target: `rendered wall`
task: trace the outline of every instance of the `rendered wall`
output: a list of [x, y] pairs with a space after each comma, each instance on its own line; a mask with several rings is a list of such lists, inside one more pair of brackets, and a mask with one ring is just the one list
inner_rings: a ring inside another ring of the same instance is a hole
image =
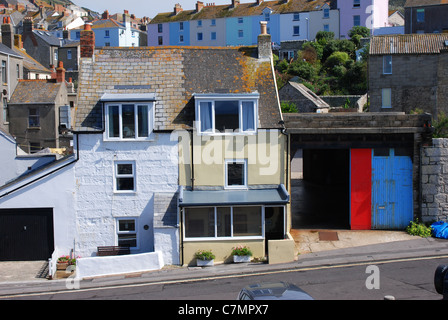
[[232, 248], [241, 245], [245, 245], [249, 247], [253, 254], [252, 258], [260, 258], [264, 257], [265, 244], [263, 239], [251, 240], [233, 240], [211, 241], [186, 241], [183, 243], [184, 249], [184, 265], [196, 265], [195, 253], [199, 250], [211, 250], [216, 257], [214, 262], [224, 262], [229, 263], [233, 261], [233, 257], [231, 254]]
[[[178, 185], [177, 141], [170, 141], [170, 134], [158, 134], [154, 134], [154, 140], [147, 142], [103, 142], [103, 134], [85, 134], [79, 135], [79, 152], [80, 158], [76, 166], [76, 218], [77, 226], [76, 251], [83, 257], [94, 256], [98, 246], [108, 246], [117, 245], [117, 232], [116, 228], [117, 218], [123, 218], [128, 217], [137, 218], [138, 248], [130, 252], [137, 253], [150, 252], [154, 250], [154, 227], [153, 223], [154, 211], [154, 193], [158, 192], [171, 193], [176, 193]], [[114, 162], [119, 160], [134, 161], [136, 170], [136, 193], [114, 193]]]

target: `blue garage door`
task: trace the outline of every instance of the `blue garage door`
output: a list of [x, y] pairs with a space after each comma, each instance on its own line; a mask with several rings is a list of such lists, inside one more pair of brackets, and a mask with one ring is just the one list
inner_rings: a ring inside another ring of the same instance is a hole
[[412, 170], [412, 162], [411, 155], [400, 149], [374, 149], [372, 160], [372, 229], [405, 229], [413, 218], [413, 201]]

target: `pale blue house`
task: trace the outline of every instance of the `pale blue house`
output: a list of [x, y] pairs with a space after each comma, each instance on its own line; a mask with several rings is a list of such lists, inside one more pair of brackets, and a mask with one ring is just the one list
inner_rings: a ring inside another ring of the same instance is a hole
[[[148, 46], [174, 45], [207, 46], [232, 46], [255, 45], [260, 31], [260, 21], [268, 21], [267, 30], [271, 37], [273, 43], [279, 44], [283, 41], [303, 39], [313, 40], [318, 31], [323, 31], [334, 24], [334, 19], [339, 27], [339, 15], [330, 14], [325, 23], [312, 23], [311, 17], [321, 17], [324, 10], [329, 10], [335, 13], [339, 13], [334, 8], [330, 8], [325, 0], [306, 1], [302, 0], [275, 0], [269, 1], [257, 0], [251, 3], [242, 3], [238, 0], [231, 0], [230, 4], [224, 5], [205, 4], [198, 0], [194, 10], [183, 10], [178, 3], [172, 12], [162, 13], [153, 18], [148, 26]], [[321, 13], [320, 15], [311, 16], [312, 12]], [[319, 26], [319, 30], [312, 26]]]
[[[116, 47], [136, 47], [140, 46], [140, 31], [131, 27], [130, 19], [130, 15], [126, 13], [123, 16], [123, 23], [110, 18], [107, 10], [103, 15], [101, 20], [92, 21], [92, 29], [95, 34], [95, 45], [101, 47], [105, 46]], [[71, 29], [71, 39], [79, 40], [81, 29]]]

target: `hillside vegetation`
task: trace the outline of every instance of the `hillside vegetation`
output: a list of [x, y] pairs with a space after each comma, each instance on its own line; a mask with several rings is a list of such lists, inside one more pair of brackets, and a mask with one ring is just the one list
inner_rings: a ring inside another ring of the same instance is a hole
[[356, 60], [356, 51], [361, 49], [361, 44], [360, 39], [369, 35], [369, 29], [362, 27], [355, 27], [349, 32], [350, 40], [345, 39], [339, 40], [334, 38], [334, 32], [319, 31], [316, 36], [316, 41], [307, 42], [302, 46], [302, 50], [298, 52], [298, 56], [293, 61], [281, 60], [275, 59], [275, 68], [279, 89], [292, 78], [302, 83], [318, 95], [361, 95], [366, 93], [367, 89], [367, 61], [366, 48], [361, 51], [361, 59]]

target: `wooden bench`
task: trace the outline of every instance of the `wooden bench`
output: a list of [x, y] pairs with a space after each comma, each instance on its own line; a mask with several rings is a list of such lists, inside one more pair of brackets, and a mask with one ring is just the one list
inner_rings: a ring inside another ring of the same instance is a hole
[[123, 255], [130, 254], [130, 247], [128, 246], [100, 246], [98, 247], [97, 248], [97, 255], [100, 256], [106, 256]]

